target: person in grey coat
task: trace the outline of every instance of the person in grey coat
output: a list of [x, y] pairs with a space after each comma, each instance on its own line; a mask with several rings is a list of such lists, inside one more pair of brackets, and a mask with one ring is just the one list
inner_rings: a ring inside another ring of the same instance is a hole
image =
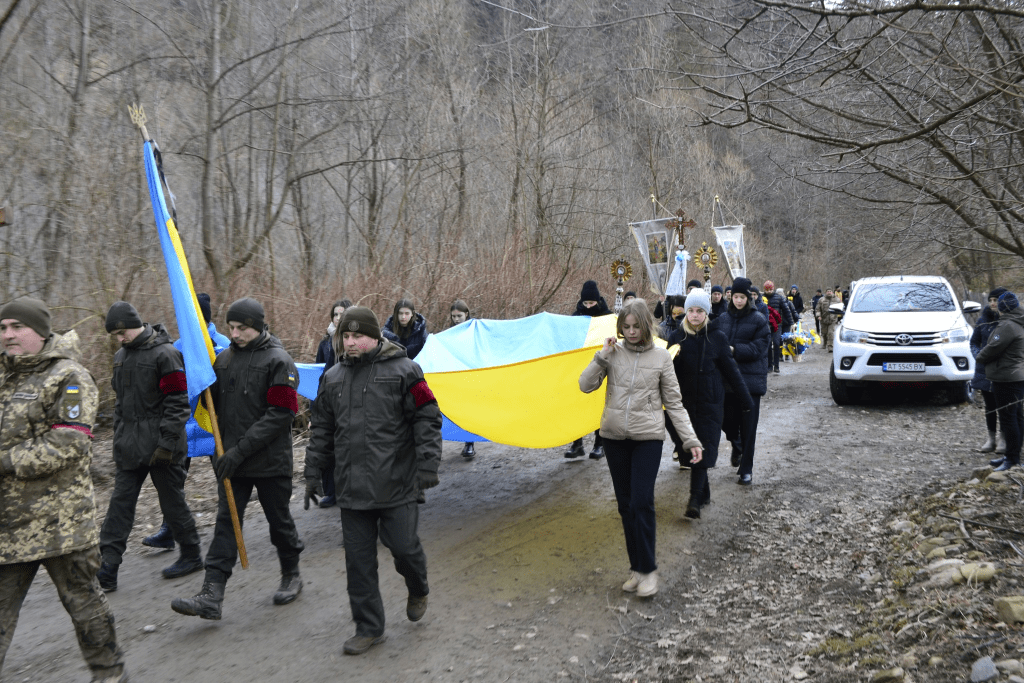
[[404, 577], [408, 593], [406, 614], [410, 621], [419, 621], [426, 613], [428, 592], [426, 557], [418, 535], [418, 500], [422, 491], [437, 485], [442, 443], [442, 414], [418, 364], [411, 360], [402, 346], [382, 337], [379, 321], [370, 309], [357, 306], [346, 310], [339, 325], [342, 353], [336, 364], [320, 378], [305, 462], [306, 492], [305, 507], [316, 501], [320, 468], [333, 457], [337, 504], [340, 509], [350, 605], [357, 633], [343, 644], [345, 654], [359, 655], [385, 639], [385, 612], [377, 575], [377, 537], [391, 551], [397, 571]]
[[149, 477], [156, 489], [161, 509], [181, 547], [179, 560], [162, 571], [165, 578], [179, 578], [203, 569], [197, 525], [184, 497], [185, 461], [187, 449], [185, 426], [190, 414], [182, 353], [176, 349], [163, 326], [145, 324], [131, 303], [120, 301], [110, 306], [105, 323], [106, 329], [121, 345], [114, 357], [112, 384], [115, 394], [113, 456], [116, 468], [114, 488], [100, 534], [100, 549], [103, 562], [97, 575], [101, 588], [108, 593], [116, 590], [118, 571], [135, 518], [136, 507], [142, 486]]
[[1024, 399], [1024, 310], [1014, 292], [1005, 292], [998, 299], [999, 323], [992, 332], [986, 345], [977, 356], [977, 362], [986, 364], [986, 378], [991, 380], [998, 408], [999, 417], [1006, 439], [1005, 457], [991, 461], [998, 471], [1005, 471], [1020, 464], [1021, 441], [1024, 430], [1024, 411], [1021, 406]]

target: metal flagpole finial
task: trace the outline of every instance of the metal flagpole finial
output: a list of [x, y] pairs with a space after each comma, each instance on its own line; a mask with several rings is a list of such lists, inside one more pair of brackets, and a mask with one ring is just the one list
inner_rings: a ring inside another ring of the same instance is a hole
[[145, 141], [150, 141], [150, 137], [145, 125], [147, 121], [147, 118], [144, 109], [141, 105], [135, 104], [128, 107], [131, 120], [140, 130]]

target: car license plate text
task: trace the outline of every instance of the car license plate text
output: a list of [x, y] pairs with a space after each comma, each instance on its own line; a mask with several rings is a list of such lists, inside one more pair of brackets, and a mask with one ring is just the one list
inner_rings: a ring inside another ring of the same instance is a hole
[[883, 372], [925, 372], [925, 363], [897, 362], [888, 362], [883, 364]]

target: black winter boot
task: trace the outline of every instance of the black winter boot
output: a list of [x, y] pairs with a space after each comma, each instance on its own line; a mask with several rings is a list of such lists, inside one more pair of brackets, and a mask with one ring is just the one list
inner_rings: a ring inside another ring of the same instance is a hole
[[222, 583], [214, 583], [210, 581], [205, 581], [200, 592], [191, 598], [181, 599], [174, 599], [171, 606], [174, 611], [180, 614], [191, 616], [198, 616], [203, 619], [220, 620], [222, 613], [222, 604], [226, 585]]
[[277, 591], [272, 598], [275, 605], [283, 605], [288, 604], [294, 601], [302, 590], [303, 583], [299, 574], [297, 572], [282, 575], [281, 582]]
[[200, 548], [197, 543], [196, 545], [182, 545], [180, 556], [176, 562], [162, 570], [164, 578], [171, 579], [180, 578], [201, 570], [205, 567], [200, 554]]
[[583, 456], [586, 452], [583, 446], [582, 438], [573, 442], [569, 450], [564, 455], [565, 458], [577, 458]]
[[467, 460], [472, 460], [475, 456], [475, 447], [473, 442], [466, 442], [463, 449], [461, 455]]
[[172, 532], [168, 524], [165, 522], [156, 533], [144, 538], [142, 542], [144, 546], [162, 549], [171, 550], [175, 547], [175, 543]]
[[103, 561], [97, 575], [101, 589], [105, 592], [113, 592], [117, 590], [117, 578], [119, 565], [109, 564]]

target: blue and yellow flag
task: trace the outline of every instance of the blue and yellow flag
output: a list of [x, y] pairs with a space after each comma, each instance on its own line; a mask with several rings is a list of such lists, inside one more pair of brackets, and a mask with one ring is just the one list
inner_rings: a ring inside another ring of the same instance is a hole
[[167, 209], [160, 172], [154, 154], [152, 141], [145, 141], [144, 154], [147, 180], [162, 251], [168, 275], [184, 361], [190, 405], [200, 426], [207, 431], [211, 431], [210, 419], [205, 409], [198, 404], [201, 393], [216, 381], [213, 365], [215, 353], [193, 286], [188, 263], [173, 219]]

